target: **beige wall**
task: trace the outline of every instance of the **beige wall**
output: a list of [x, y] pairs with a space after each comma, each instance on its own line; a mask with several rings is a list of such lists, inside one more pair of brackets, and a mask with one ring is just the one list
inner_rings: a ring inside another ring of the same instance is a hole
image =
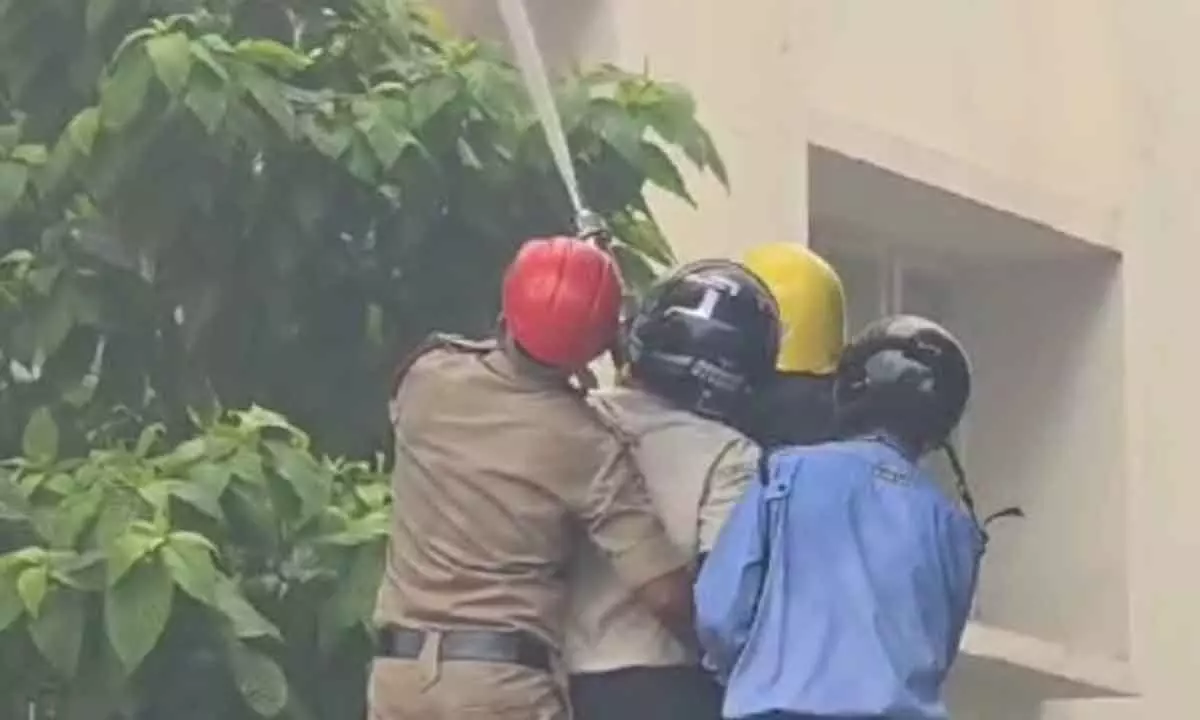
[[732, 191], [729, 195], [708, 177], [697, 181], [697, 199], [704, 212], [695, 212], [683, 204], [663, 196], [657, 207], [675, 236], [689, 239], [677, 245], [684, 256], [731, 254], [765, 239], [805, 239], [807, 234], [805, 137], [802, 121], [803, 98], [791, 82], [794, 1], [788, 0], [755, 0], [753, 12], [738, 12], [736, 21], [731, 23], [729, 3], [688, 0], [608, 0], [615, 35], [609, 56], [632, 68], [647, 63], [654, 74], [686, 84], [703, 105], [706, 122], [717, 141], [729, 171]]
[[[1043, 665], [1064, 668], [1073, 652], [1129, 660], [1141, 697], [1123, 700], [1078, 700], [1049, 703], [1041, 717], [1057, 719], [1196, 718], [1200, 707], [1200, 484], [1193, 459], [1190, 402], [1200, 402], [1200, 348], [1184, 312], [1196, 297], [1200, 247], [1200, 84], [1193, 75], [1200, 62], [1200, 2], [1179, 0], [768, 0], [740, 4], [709, 0], [599, 0], [574, 4], [581, 19], [545, 16], [540, 33], [574, 38], [560, 54], [613, 59], [636, 68], [646, 56], [653, 71], [691, 86], [730, 168], [734, 191], [728, 197], [711, 183], [700, 185], [698, 212], [663, 199], [658, 206], [674, 241], [686, 255], [728, 254], [765, 239], [808, 237], [807, 141], [1075, 235], [1079, 242], [1119, 250], [1120, 260], [1092, 258], [1060, 273], [1044, 263], [1030, 273], [999, 264], [972, 279], [959, 298], [964, 332], [981, 358], [980, 423], [973, 422], [970, 455], [992, 476], [1006, 471], [1003, 443], [1015, 439], [1027, 453], [1009, 466], [1021, 475], [1014, 491], [1032, 516], [1017, 537], [997, 540], [1004, 566], [990, 573], [981, 602], [1001, 609], [996, 623], [1054, 642]], [[971, 717], [1036, 718], [1035, 710], [979, 690]], [[1030, 365], [1028, 384], [1009, 391], [1010, 369]], [[1048, 338], [1059, 340], [1051, 356], [1032, 361]], [[897, 218], [897, 224], [918, 232], [922, 218]], [[978, 242], [968, 221], [962, 228], [964, 241]], [[990, 232], [985, 241], [995, 245], [1006, 239]]]
[[[978, 305], [974, 324], [986, 365], [1021, 364], [1038, 351], [1038, 332], [1057, 333], [1048, 315], [1076, 315], [1081, 348], [1077, 373], [1032, 372], [1031, 381], [1072, 383], [1076, 405], [1060, 404], [1050, 437], [1015, 466], [1044, 481], [1042, 496], [1032, 488], [1023, 499], [1033, 517], [1011, 551], [1023, 555], [995, 579], [1004, 583], [982, 601], [1008, 595], [1007, 622], [1066, 643], [1068, 652], [1090, 650], [1130, 656], [1142, 700], [1055, 703], [1045, 714], [1053, 718], [1194, 717], [1200, 704], [1200, 573], [1195, 570], [1200, 538], [1188, 403], [1200, 399], [1200, 344], [1188, 334], [1182, 311], [1197, 294], [1194, 279], [1200, 224], [1200, 86], [1183, 68], [1200, 67], [1200, 5], [1184, 0], [1146, 2], [1067, 0], [908, 0], [796, 0], [788, 19], [778, 9], [750, 12], [715, 2], [690, 3], [703, 22], [667, 7], [639, 15], [636, 36], [660, 69], [692, 83], [735, 170], [734, 204], [767, 218], [788, 218], [798, 205], [780, 178], [802, 160], [793, 136], [772, 151], [771, 118], [824, 144], [1122, 251], [1120, 278], [1107, 286], [1093, 282], [1094, 315], [1048, 283], [1037, 293], [1000, 275], [989, 288], [1001, 298]], [[696, 237], [750, 211], [705, 206], [695, 218], [677, 221], [675, 238], [705, 252], [729, 246], [727, 237]], [[1002, 388], [990, 389], [998, 433], [1045, 419], [1022, 415], [1021, 403]], [[702, 36], [690, 23], [712, 23], [717, 16], [722, 39], [706, 54], [689, 49]], [[1106, 374], [1124, 375], [1124, 397], [1105, 396]], [[790, 225], [749, 220], [765, 236]], [[1046, 560], [1057, 557], [1071, 582], [1063, 582]], [[1091, 423], [1090, 414], [1124, 418], [1124, 423]], [[1035, 321], [1009, 334], [1000, 328], [1024, 318]], [[747, 76], [775, 88], [745, 87]], [[1008, 294], [1021, 302], [996, 311]], [[1117, 354], [1096, 349], [1116, 342]], [[1088, 471], [1109, 463], [1099, 478]], [[1113, 533], [1097, 517], [1113, 519]]]
[[1126, 135], [1114, 18], [1103, 2], [1092, 0], [912, 0], [891, 3], [875, 0], [809, 0], [806, 22], [813, 45], [810, 90], [810, 103], [832, 120], [860, 125], [962, 163], [977, 173], [994, 177], [1017, 197], [1043, 194], [1074, 208], [1046, 209], [1046, 214], [1093, 214], [1105, 227], [1097, 242], [1114, 242], [1111, 218], [1117, 201], [1127, 189], [1126, 177], [1132, 154], [1126, 142], [1112, 141]]

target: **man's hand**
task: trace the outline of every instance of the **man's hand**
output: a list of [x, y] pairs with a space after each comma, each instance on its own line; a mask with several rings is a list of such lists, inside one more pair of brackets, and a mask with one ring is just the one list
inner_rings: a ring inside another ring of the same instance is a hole
[[699, 644], [695, 633], [692, 588], [692, 573], [690, 569], [681, 568], [652, 580], [634, 590], [635, 597], [682, 643], [689, 649], [698, 650]]

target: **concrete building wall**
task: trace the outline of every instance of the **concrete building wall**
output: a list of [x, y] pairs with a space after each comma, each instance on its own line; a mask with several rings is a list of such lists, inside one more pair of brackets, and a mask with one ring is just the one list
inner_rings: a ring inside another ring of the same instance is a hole
[[[1200, 400], [1200, 342], [1187, 330], [1200, 249], [1200, 87], [1190, 70], [1200, 66], [1200, 4], [1187, 0], [767, 0], [739, 5], [714, 0], [559, 0], [557, 9], [540, 11], [539, 34], [558, 39], [557, 56], [612, 60], [682, 82], [692, 89], [731, 171], [732, 193], [700, 180], [697, 212], [664, 198], [656, 204], [670, 237], [685, 256], [725, 254], [770, 238], [806, 242], [824, 226], [882, 254], [918, 256], [952, 277], [950, 322], [978, 355], [979, 389], [967, 439], [968, 464], [988, 502], [1020, 501], [1030, 518], [997, 530], [980, 599], [980, 620], [954, 691], [956, 718], [1138, 719], [1195, 717], [1200, 704], [1199, 486], [1191, 453], [1192, 404]], [[818, 157], [827, 150], [892, 173], [919, 189], [906, 190]], [[979, 211], [928, 199], [929, 191], [976, 201]], [[1024, 218], [1022, 227], [1005, 225], [996, 210]], [[1046, 234], [1078, 246], [1063, 255]]]

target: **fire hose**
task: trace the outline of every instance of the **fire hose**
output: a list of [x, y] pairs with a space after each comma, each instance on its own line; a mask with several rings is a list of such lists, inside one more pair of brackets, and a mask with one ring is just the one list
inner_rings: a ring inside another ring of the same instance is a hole
[[[577, 237], [593, 244], [603, 251], [611, 253], [612, 234], [607, 224], [599, 214], [589, 209], [581, 195], [578, 180], [548, 74], [523, 0], [498, 0], [500, 12], [514, 50], [516, 61], [531, 99], [559, 175], [565, 187], [574, 212], [574, 230]], [[615, 367], [620, 368], [623, 363], [620, 350], [615, 343], [610, 352]]]

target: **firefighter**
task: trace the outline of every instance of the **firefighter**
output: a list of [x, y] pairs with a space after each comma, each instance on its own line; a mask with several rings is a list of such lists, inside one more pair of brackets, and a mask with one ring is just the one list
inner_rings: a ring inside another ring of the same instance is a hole
[[969, 394], [971, 376], [967, 356], [949, 332], [927, 319], [896, 315], [874, 323], [852, 340], [841, 358], [835, 381], [835, 424], [840, 440], [816, 446], [780, 448], [765, 456], [762, 475], [736, 507], [700, 573], [696, 589], [697, 629], [708, 660], [726, 684], [724, 718], [822, 719], [828, 718], [944, 720], [942, 685], [955, 656], [972, 601], [986, 537], [965, 491], [960, 505], [944, 495], [931, 475], [918, 464], [923, 456], [944, 445], [962, 416]]
[[[754, 389], [771, 376], [778, 350], [779, 321], [774, 299], [762, 282], [735, 261], [711, 260], [686, 265], [654, 285], [626, 323], [622, 346], [627, 361], [617, 387], [593, 395], [595, 405], [637, 440], [634, 454], [668, 532], [681, 551], [693, 556], [707, 552], [726, 516], [755, 474], [758, 448], [729, 423], [746, 412]], [[574, 569], [567, 622], [566, 655], [575, 720], [720, 720], [720, 688], [700, 667], [696, 648], [680, 642], [643, 607], [630, 601], [630, 592], [600, 556], [583, 553]]]
[[783, 329], [776, 379], [761, 389], [755, 413], [747, 430], [763, 447], [812, 444], [830, 439], [832, 427], [832, 379], [844, 340], [845, 326], [845, 301], [842, 283], [834, 269], [816, 253], [801, 244], [781, 242], [761, 245], [748, 252], [744, 258], [745, 265], [763, 280], [773, 293], [779, 305]]
[[666, 626], [693, 643], [689, 564], [665, 533], [630, 454], [628, 440], [592, 409], [568, 379], [612, 344], [619, 324], [620, 282], [617, 267], [607, 255], [580, 240], [557, 238], [529, 241], [519, 251], [503, 279], [501, 329], [497, 341], [472, 342], [451, 336], [434, 336], [402, 367], [390, 405], [396, 452], [393, 521], [385, 571], [374, 612], [380, 641], [370, 680], [368, 703], [373, 720], [567, 720], [569, 713], [561, 668], [561, 620], [565, 598], [564, 575], [580, 536], [586, 537], [633, 597]]

